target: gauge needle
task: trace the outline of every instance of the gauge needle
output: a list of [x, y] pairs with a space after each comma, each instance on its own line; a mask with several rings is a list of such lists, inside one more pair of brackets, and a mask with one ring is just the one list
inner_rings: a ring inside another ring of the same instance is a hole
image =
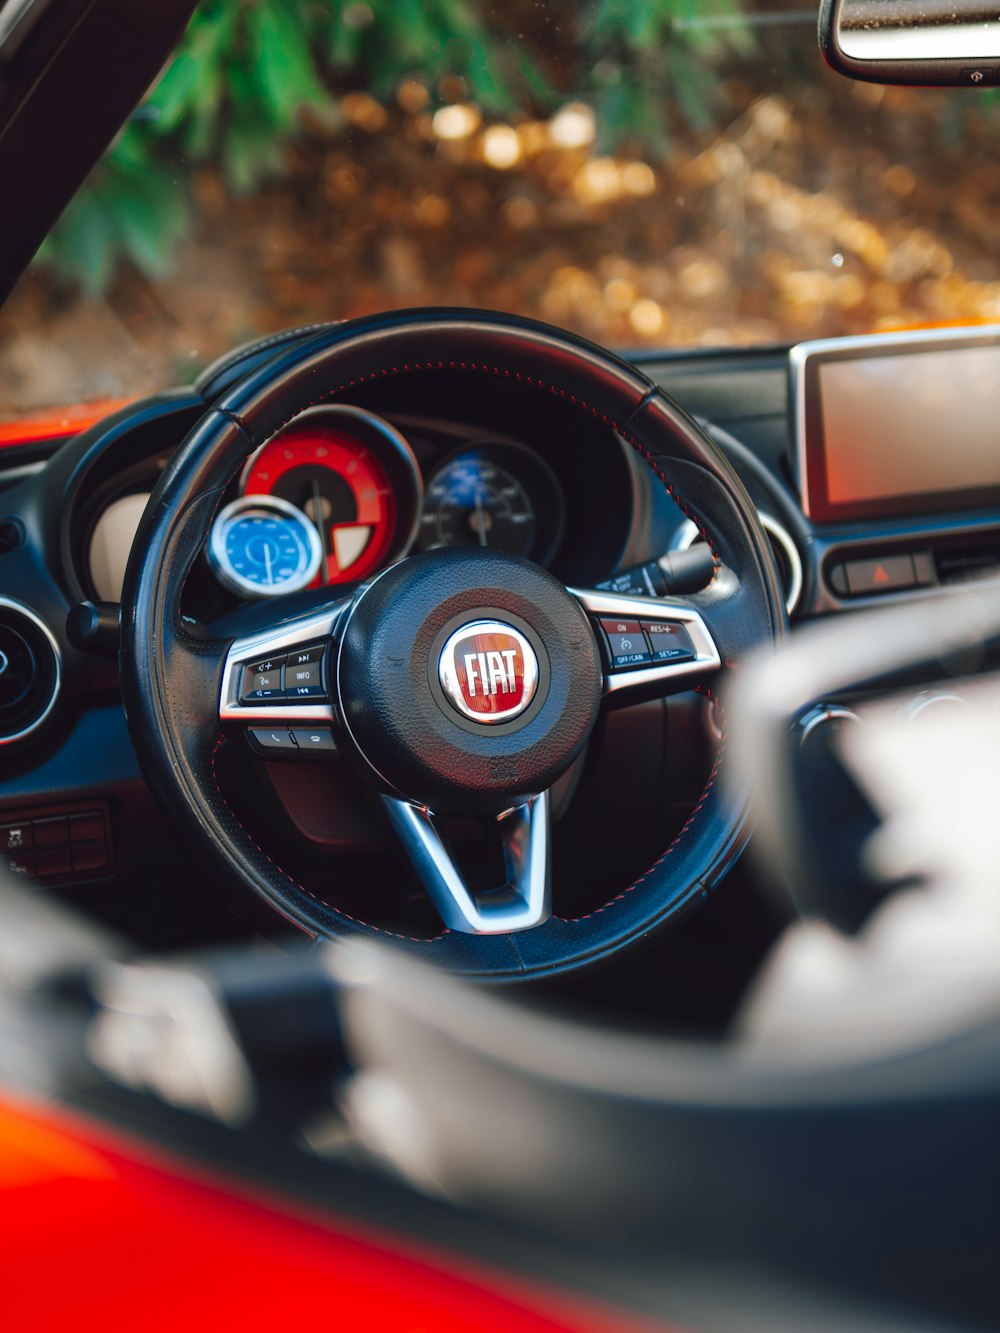
[[331, 553], [329, 527], [323, 516], [322, 497], [318, 481], [314, 478], [312, 484], [312, 516], [314, 523], [320, 534], [323, 552], [322, 573], [321, 582], [330, 583], [329, 570], [329, 557]]
[[478, 532], [480, 545], [484, 547], [488, 545], [486, 522], [486, 518], [482, 498], [482, 492], [477, 487], [476, 494], [476, 506], [475, 510], [476, 520], [476, 527]]
[[269, 548], [265, 541], [264, 548], [264, 552], [266, 575], [268, 585], [273, 585], [273, 577], [271, 560]]

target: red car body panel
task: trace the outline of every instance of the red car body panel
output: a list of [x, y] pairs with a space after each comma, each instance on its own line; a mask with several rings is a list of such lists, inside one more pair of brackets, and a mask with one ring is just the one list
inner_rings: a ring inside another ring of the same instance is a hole
[[473, 1263], [278, 1199], [253, 1196], [236, 1181], [198, 1176], [186, 1165], [64, 1111], [42, 1110], [0, 1100], [0, 1283], [4, 1330], [71, 1330], [75, 1333], [122, 1330], [263, 1329], [321, 1326], [376, 1333], [641, 1333], [665, 1327]]
[[51, 408], [39, 413], [25, 416], [9, 422], [0, 422], [0, 448], [22, 446], [50, 441], [62, 441], [68, 439], [98, 423], [111, 414], [128, 405], [134, 399], [128, 398], [96, 400], [86, 403]]

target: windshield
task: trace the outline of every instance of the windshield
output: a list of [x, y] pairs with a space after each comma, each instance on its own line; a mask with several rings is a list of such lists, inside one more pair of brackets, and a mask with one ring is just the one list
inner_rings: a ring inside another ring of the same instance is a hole
[[537, 317], [616, 348], [746, 346], [945, 322], [1000, 319], [995, 166], [996, 94], [990, 90], [886, 89], [847, 81], [825, 69], [816, 45], [816, 4], [801, 0], [589, 0], [561, 3], [471, 0], [214, 0], [201, 6], [165, 72], [55, 229], [0, 316], [0, 419], [50, 404], [134, 395], [192, 380], [205, 364], [242, 342], [291, 326], [416, 305], [479, 306]]

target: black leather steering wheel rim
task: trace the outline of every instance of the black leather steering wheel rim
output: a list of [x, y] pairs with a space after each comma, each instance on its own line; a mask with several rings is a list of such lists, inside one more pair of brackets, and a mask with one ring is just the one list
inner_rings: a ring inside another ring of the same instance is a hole
[[[185, 439], [158, 484], [137, 535], [123, 590], [121, 676], [129, 727], [146, 775], [162, 803], [204, 848], [286, 918], [315, 937], [399, 937], [347, 915], [298, 883], [271, 859], [230, 807], [216, 775], [220, 665], [228, 645], [182, 619], [182, 591], [228, 486], [248, 455], [300, 412], [317, 403], [348, 402], [357, 388], [401, 375], [467, 374], [509, 385], [516, 392], [554, 395], [572, 412], [589, 413], [628, 442], [655, 472], [679, 506], [702, 529], [718, 560], [718, 575], [709, 588], [689, 600], [707, 615], [726, 668], [756, 646], [780, 638], [786, 618], [766, 536], [737, 475], [698, 425], [633, 366], [573, 335], [513, 316], [465, 310], [416, 310], [332, 325], [258, 365], [224, 393]], [[680, 833], [648, 871], [604, 906], [575, 920], [554, 916], [536, 928], [515, 934], [477, 936], [446, 930], [434, 939], [408, 941], [427, 959], [462, 974], [498, 980], [553, 975], [608, 958], [679, 918], [707, 896], [742, 849], [749, 831], [749, 793], [718, 779], [726, 758], [724, 734], [707, 786]]]

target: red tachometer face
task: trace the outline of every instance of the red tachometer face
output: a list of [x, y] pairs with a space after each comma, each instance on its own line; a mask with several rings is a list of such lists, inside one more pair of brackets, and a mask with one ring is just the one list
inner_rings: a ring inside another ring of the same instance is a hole
[[275, 495], [301, 508], [316, 524], [324, 544], [325, 581], [332, 584], [362, 579], [378, 567], [392, 544], [396, 515], [395, 498], [385, 470], [371, 451], [336, 428], [310, 422], [309, 426], [290, 430], [266, 444], [252, 461], [244, 481], [243, 493]]

